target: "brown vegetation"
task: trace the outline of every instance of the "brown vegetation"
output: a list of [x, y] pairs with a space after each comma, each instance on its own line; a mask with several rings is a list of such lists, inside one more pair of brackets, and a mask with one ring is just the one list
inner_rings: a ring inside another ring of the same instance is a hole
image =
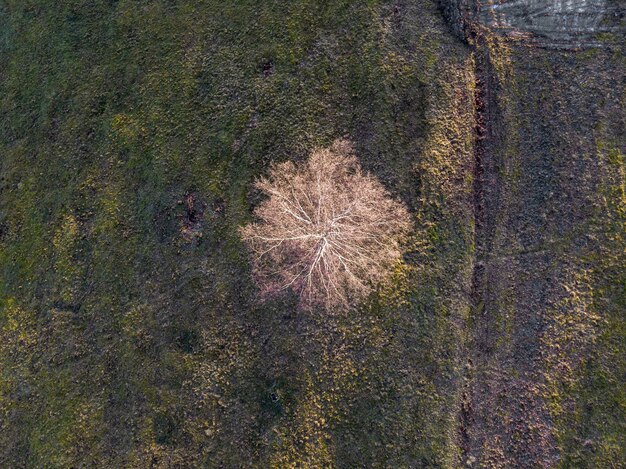
[[258, 221], [242, 228], [242, 236], [253, 256], [254, 273], [262, 292], [262, 297], [290, 289], [299, 294], [301, 307], [315, 304], [329, 306], [346, 305], [367, 295], [388, 272], [401, 255], [399, 244], [402, 234], [408, 230], [410, 223], [408, 213], [404, 205], [392, 199], [375, 177], [362, 171], [349, 142], [339, 139], [330, 148], [314, 150], [307, 161], [300, 165], [288, 162], [272, 166], [268, 176], [257, 181], [256, 187], [269, 197], [254, 210]]

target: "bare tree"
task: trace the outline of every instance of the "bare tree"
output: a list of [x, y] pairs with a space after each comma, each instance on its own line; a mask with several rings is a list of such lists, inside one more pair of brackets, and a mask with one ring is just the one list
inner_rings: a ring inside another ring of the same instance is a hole
[[299, 165], [287, 162], [272, 166], [268, 176], [257, 181], [256, 187], [268, 196], [254, 211], [258, 221], [242, 228], [241, 233], [253, 256], [254, 275], [261, 289], [262, 297], [290, 289], [300, 294], [300, 306], [321, 305], [328, 307], [348, 304], [365, 296], [389, 273], [391, 267], [401, 256], [399, 243], [403, 234], [410, 228], [410, 218], [405, 206], [391, 198], [376, 178], [362, 171], [349, 142], [339, 139], [330, 148], [314, 150], [306, 162]]

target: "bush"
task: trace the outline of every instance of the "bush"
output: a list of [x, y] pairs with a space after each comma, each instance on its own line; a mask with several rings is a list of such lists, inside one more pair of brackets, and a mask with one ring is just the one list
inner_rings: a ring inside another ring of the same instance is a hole
[[363, 173], [349, 142], [339, 139], [330, 148], [314, 150], [305, 163], [298, 165], [289, 162], [273, 165], [268, 176], [257, 181], [256, 185], [267, 197], [253, 212], [259, 220], [241, 229], [242, 237], [252, 255], [254, 274], [263, 298], [290, 289], [299, 294], [300, 306], [323, 305], [329, 308], [362, 299], [388, 274], [394, 262], [401, 258], [400, 239], [410, 226], [409, 215], [404, 205], [392, 199], [378, 180], [370, 174]]

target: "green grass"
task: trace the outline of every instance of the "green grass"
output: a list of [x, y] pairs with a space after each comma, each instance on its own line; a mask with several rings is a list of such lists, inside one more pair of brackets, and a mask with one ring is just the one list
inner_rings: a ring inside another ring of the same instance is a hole
[[[471, 209], [475, 77], [469, 48], [453, 37], [434, 2], [292, 0], [288, 2], [159, 0], [9, 0], [0, 4], [0, 424], [0, 467], [455, 467], [458, 463], [457, 431], [459, 384], [465, 357], [460, 356], [468, 331], [473, 225]], [[312, 149], [344, 136], [353, 139], [361, 165], [379, 177], [390, 193], [406, 202], [415, 218], [415, 230], [407, 244], [406, 262], [388, 285], [353, 310], [306, 314], [296, 311], [293, 297], [257, 304], [246, 255], [236, 229], [251, 219], [251, 207], [259, 200], [251, 184], [272, 162], [303, 159]], [[555, 373], [553, 414], [562, 466], [610, 467], [623, 454], [623, 300], [624, 286], [621, 230], [624, 210], [611, 206], [610, 229], [604, 218], [583, 220], [602, 234], [612, 233], [608, 257], [593, 251], [589, 309], [603, 318], [590, 353], [571, 387]], [[566, 167], [558, 145], [576, 135], [577, 123], [563, 115], [558, 93], [574, 89], [567, 75], [538, 50], [530, 53], [497, 40], [488, 44], [501, 87], [499, 117], [510, 134], [498, 141], [504, 158], [497, 172], [510, 194], [531, 205], [502, 204], [497, 236], [509, 235], [509, 215], [532, 205], [536, 178], [526, 172], [547, 157]], [[507, 351], [522, 314], [515, 305], [523, 293], [513, 289], [499, 298], [496, 349]], [[563, 132], [545, 136], [548, 153], [534, 152], [542, 115], [562, 118]], [[596, 174], [612, 196], [623, 194], [623, 170]], [[612, 168], [623, 168], [623, 154], [613, 145], [604, 154]], [[590, 67], [605, 62], [601, 53], [580, 55]], [[607, 117], [607, 142], [620, 133]], [[592, 439], [593, 452], [580, 448], [584, 438]], [[586, 116], [582, 122], [599, 139], [599, 133]], [[591, 79], [589, 93], [603, 94]], [[580, 112], [592, 108], [586, 102], [575, 104]], [[564, 253], [573, 235], [557, 246]], [[187, 197], [198, 215], [190, 219]], [[512, 409], [498, 409], [499, 421]]]
[[[451, 274], [435, 271], [463, 269], [457, 253], [467, 252], [467, 234], [449, 236], [443, 226], [462, 226], [462, 219], [448, 211], [446, 176], [435, 167], [454, 155], [454, 143], [435, 142], [449, 124], [465, 135], [469, 129], [450, 109], [456, 91], [468, 85], [456, 70], [466, 68], [466, 52], [449, 36], [435, 7], [429, 3], [396, 13], [387, 2], [323, 2], [300, 0], [286, 4], [277, 2], [57, 1], [4, 3], [0, 17], [0, 101], [2, 144], [0, 278], [2, 342], [0, 349], [3, 465], [61, 467], [81, 464], [111, 467], [183, 464], [267, 467], [272, 461], [309, 462], [325, 457], [338, 467], [361, 460], [377, 467], [422, 463], [432, 466], [450, 465], [454, 456], [455, 342], [448, 329], [453, 315], [441, 286]], [[345, 134], [355, 141], [363, 166], [379, 175], [389, 189], [419, 211], [443, 237], [417, 233], [415, 242], [432, 244], [432, 252], [415, 251], [433, 267], [408, 267], [410, 282], [391, 296], [397, 300], [376, 299], [372, 306], [331, 319], [297, 313], [291, 300], [257, 306], [237, 227], [251, 219], [251, 183], [273, 161], [303, 158], [312, 149]], [[325, 420], [312, 455], [292, 436], [306, 433], [313, 414]], [[186, 194], [191, 194], [202, 215], [191, 236], [183, 233]], [[12, 310], [26, 316], [13, 331]], [[320, 396], [318, 409], [307, 409], [310, 396]], [[338, 347], [346, 347], [346, 355], [327, 361]], [[397, 400], [411, 388], [417, 391], [409, 401]], [[390, 342], [382, 352], [379, 333]], [[411, 368], [410, 376], [388, 370]], [[445, 370], [446, 379], [438, 378], [435, 369]], [[348, 442], [360, 441], [359, 454]], [[452, 71], [456, 79], [440, 81]]]

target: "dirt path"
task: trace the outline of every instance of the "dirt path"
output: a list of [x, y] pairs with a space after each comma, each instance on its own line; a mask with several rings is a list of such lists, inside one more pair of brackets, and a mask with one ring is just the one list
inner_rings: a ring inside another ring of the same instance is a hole
[[474, 135], [473, 201], [474, 223], [474, 259], [470, 297], [471, 305], [467, 336], [467, 361], [465, 365], [465, 378], [459, 416], [459, 430], [462, 465], [473, 466], [481, 457], [481, 449], [484, 443], [484, 423], [480, 417], [481, 409], [485, 396], [477, 381], [480, 372], [486, 365], [490, 349], [491, 336], [490, 331], [490, 319], [491, 305], [487, 303], [486, 290], [486, 265], [489, 261], [489, 237], [490, 233], [488, 215], [490, 197], [496, 190], [493, 172], [493, 157], [490, 146], [493, 135], [492, 128], [494, 124], [493, 113], [495, 106], [493, 91], [493, 78], [489, 56], [481, 36], [472, 31], [467, 41], [472, 45], [475, 63], [475, 78], [474, 101], [475, 112]]

